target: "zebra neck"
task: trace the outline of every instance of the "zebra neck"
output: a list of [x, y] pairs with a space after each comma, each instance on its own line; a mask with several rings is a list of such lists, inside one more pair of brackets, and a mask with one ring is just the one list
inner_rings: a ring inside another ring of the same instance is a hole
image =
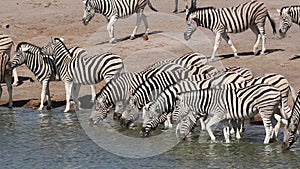
[[206, 9], [204, 10], [200, 10], [198, 13], [196, 23], [197, 21], [197, 26], [199, 26], [210, 29], [211, 30], [213, 30], [214, 26], [215, 25], [211, 23], [216, 23], [217, 21], [216, 14], [217, 16], [216, 10], [214, 9]]

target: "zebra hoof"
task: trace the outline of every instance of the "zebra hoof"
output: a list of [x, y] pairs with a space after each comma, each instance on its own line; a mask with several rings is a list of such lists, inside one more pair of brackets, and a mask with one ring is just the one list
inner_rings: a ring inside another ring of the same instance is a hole
[[144, 34], [143, 36], [143, 40], [147, 41], [149, 39], [148, 36], [149, 35]]
[[134, 40], [135, 38], [135, 36], [130, 36], [130, 40]]

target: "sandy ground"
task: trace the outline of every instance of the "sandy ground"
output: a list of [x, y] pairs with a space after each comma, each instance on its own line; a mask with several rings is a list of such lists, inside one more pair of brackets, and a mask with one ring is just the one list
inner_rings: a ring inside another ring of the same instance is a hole
[[[1, 16], [0, 25], [1, 25], [0, 32], [10, 35], [14, 40], [16, 44], [23, 41], [42, 46], [49, 42], [51, 36], [56, 37], [63, 37], [68, 47], [78, 46], [89, 50], [91, 54], [98, 52], [110, 51], [120, 55], [124, 59], [126, 71], [136, 71], [145, 68], [146, 66], [159, 60], [177, 57], [191, 51], [200, 52], [208, 56], [212, 54], [212, 47], [214, 36], [211, 31], [201, 28], [196, 31], [190, 41], [183, 40], [183, 32], [185, 28], [185, 13], [173, 14], [172, 12], [174, 8], [174, 0], [151, 0], [152, 4], [160, 11], [156, 13], [146, 7], [145, 12], [147, 16], [151, 30], [149, 40], [145, 41], [140, 37], [134, 40], [129, 40], [128, 38], [134, 26], [136, 17], [134, 16], [120, 20], [116, 23], [115, 32], [116, 37], [120, 42], [113, 45], [108, 43], [109, 38], [106, 29], [106, 19], [101, 15], [96, 15], [88, 26], [84, 26], [81, 21], [83, 14], [83, 3], [79, 0], [21, 0], [5, 0], [0, 7]], [[299, 69], [300, 59], [289, 60], [289, 58], [300, 53], [299, 45], [300, 41], [299, 36], [300, 28], [296, 25], [292, 26], [285, 39], [278, 39], [277, 36], [272, 35], [271, 26], [267, 19], [266, 24], [268, 54], [264, 56], [254, 56], [251, 51], [255, 40], [254, 34], [250, 31], [242, 33], [230, 35], [241, 57], [238, 59], [233, 58], [232, 52], [229, 46], [223, 40], [218, 51], [220, 61], [213, 63], [216, 66], [230, 66], [234, 65], [248, 67], [256, 76], [274, 72], [279, 73], [285, 76], [296, 90], [300, 89]], [[39, 104], [41, 88], [40, 84], [29, 70], [23, 64], [18, 70], [20, 81], [20, 85], [13, 88], [13, 98], [15, 107], [23, 107], [36, 108]], [[63, 82], [52, 82], [50, 86], [51, 94], [51, 98], [54, 102], [53, 107], [63, 107], [65, 103], [65, 94]], [[278, 30], [279, 18], [276, 9], [286, 5], [291, 5], [299, 3], [297, 0], [285, 0], [281, 1], [275, 0], [263, 0], [268, 8], [272, 18], [275, 20]], [[217, 0], [199, 0], [196, 5], [202, 6], [229, 7], [245, 1], [243, 0], [236, 1], [232, 0], [221, 1]], [[7, 96], [6, 87], [3, 82], [4, 90], [0, 103], [3, 107], [7, 102]], [[89, 88], [83, 88], [81, 94], [84, 95], [89, 93]], [[179, 10], [183, 10], [184, 6], [183, 1], [180, 1]], [[98, 92], [104, 83], [97, 84], [97, 90]], [[144, 29], [142, 25], [137, 33], [142, 33]], [[9, 28], [5, 27], [9, 24]]]

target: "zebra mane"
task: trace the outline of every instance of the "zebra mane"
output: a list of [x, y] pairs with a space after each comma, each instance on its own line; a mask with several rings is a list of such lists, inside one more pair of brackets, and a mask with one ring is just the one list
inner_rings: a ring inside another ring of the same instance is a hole
[[300, 5], [291, 5], [287, 6], [281, 7], [280, 11], [280, 15], [282, 15], [282, 11], [285, 9], [290, 8], [295, 8], [300, 7]]
[[186, 19], [187, 21], [190, 15], [191, 14], [198, 11], [209, 9], [216, 9], [216, 8], [212, 6], [207, 6], [209, 7], [194, 8], [188, 11], [188, 14], [186, 15]]
[[39, 49], [40, 51], [41, 49], [42, 48], [38, 46], [27, 42], [21, 42], [17, 45], [16, 50], [17, 52], [21, 47], [23, 45], [31, 46]]
[[63, 41], [59, 38], [55, 37], [54, 39], [56, 42], [56, 40], [60, 42], [61, 44], [61, 46], [62, 44], [64, 48], [68, 50], [66, 50], [66, 53], [67, 51], [71, 58], [71, 53], [70, 52]]

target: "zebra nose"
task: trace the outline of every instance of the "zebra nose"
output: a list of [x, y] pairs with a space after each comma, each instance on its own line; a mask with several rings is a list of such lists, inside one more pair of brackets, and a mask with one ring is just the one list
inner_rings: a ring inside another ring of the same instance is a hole
[[188, 33], [184, 33], [184, 38], [185, 40], [189, 40], [191, 38], [186, 34]]

